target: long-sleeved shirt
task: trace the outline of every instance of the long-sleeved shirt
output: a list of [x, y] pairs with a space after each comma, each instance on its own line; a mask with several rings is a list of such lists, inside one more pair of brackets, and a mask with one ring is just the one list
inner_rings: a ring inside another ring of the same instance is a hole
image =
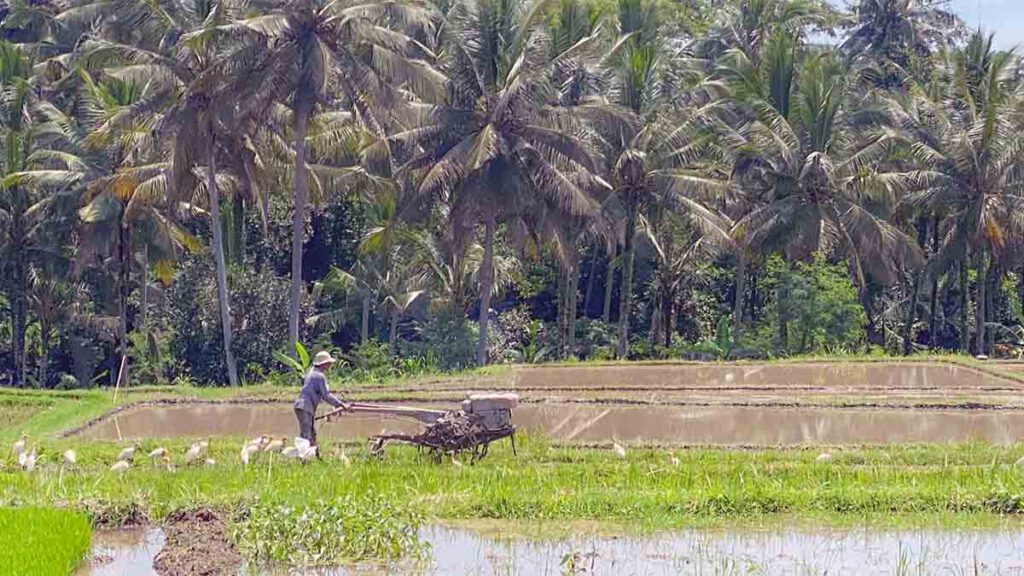
[[315, 414], [319, 403], [323, 401], [335, 407], [339, 407], [343, 404], [340, 400], [330, 393], [324, 373], [314, 367], [309, 371], [305, 377], [303, 385], [298, 398], [294, 405], [296, 409]]

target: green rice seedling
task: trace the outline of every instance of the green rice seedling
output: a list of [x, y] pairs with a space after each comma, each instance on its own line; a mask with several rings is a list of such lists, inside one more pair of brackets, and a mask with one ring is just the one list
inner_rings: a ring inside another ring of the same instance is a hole
[[49, 576], [70, 574], [88, 553], [90, 545], [91, 529], [89, 521], [83, 513], [73, 511], [42, 508], [0, 508], [0, 574], [16, 574], [22, 576]]

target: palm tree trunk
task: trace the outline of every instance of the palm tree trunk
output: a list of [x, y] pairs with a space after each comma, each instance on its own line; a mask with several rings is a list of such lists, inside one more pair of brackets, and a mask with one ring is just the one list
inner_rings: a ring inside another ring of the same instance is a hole
[[232, 236], [233, 240], [232, 255], [232, 263], [238, 265], [244, 263], [246, 247], [245, 226], [245, 206], [244, 199], [240, 196], [236, 196], [231, 203], [232, 209]]
[[487, 335], [493, 276], [493, 247], [496, 223], [494, 217], [490, 216], [485, 224], [484, 252], [482, 266], [480, 273], [480, 308], [478, 324], [477, 364], [484, 367], [488, 361]]
[[555, 314], [555, 322], [558, 326], [558, 357], [565, 357], [565, 344], [568, 337], [568, 307], [567, 303], [568, 293], [567, 288], [569, 281], [569, 274], [568, 265], [558, 265], [558, 276], [555, 288], [555, 293], [558, 306], [558, 310]]
[[988, 278], [989, 285], [986, 292], [987, 297], [986, 304], [986, 327], [985, 331], [986, 339], [986, 349], [989, 353], [994, 355], [995, 334], [995, 330], [991, 328], [997, 320], [997, 312], [999, 304], [1000, 291], [999, 287], [1002, 274], [1000, 268], [1000, 264], [997, 258], [990, 257], [989, 271]]
[[777, 329], [777, 336], [779, 343], [779, 348], [785, 353], [789, 353], [788, 312], [788, 308], [786, 302], [789, 296], [787, 287], [783, 282], [778, 291], [776, 302], [778, 324]]
[[130, 228], [128, 223], [124, 221], [126, 205], [122, 209], [121, 220], [119, 227], [118, 258], [120, 266], [119, 293], [119, 354], [118, 372], [123, 366], [124, 374], [118, 373], [117, 378], [125, 386], [129, 386], [130, 363], [128, 359], [128, 303], [130, 291], [130, 274], [131, 270], [130, 253]]
[[615, 276], [615, 268], [614, 264], [617, 254], [617, 244], [614, 244], [608, 251], [608, 257], [605, 284], [605, 290], [603, 306], [602, 319], [605, 324], [609, 323], [611, 319], [611, 308]]
[[218, 297], [222, 329], [222, 337], [229, 382], [230, 386], [238, 386], [237, 366], [233, 350], [233, 337], [224, 246], [221, 223], [220, 204], [220, 198], [216, 180], [217, 167], [216, 162], [215, 140], [211, 132], [208, 138], [207, 145], [207, 186], [212, 234], [212, 247], [216, 270]]
[[571, 265], [571, 270], [567, 287], [567, 355], [571, 358], [576, 358], [575, 348], [576, 344], [576, 326], [578, 295], [578, 289], [580, 270], [580, 265], [577, 259]]
[[929, 313], [929, 345], [932, 350], [938, 349], [938, 321], [937, 314], [938, 292], [938, 277], [932, 279], [930, 292]]
[[[931, 284], [929, 308], [929, 345], [932, 350], [938, 349], [938, 325], [937, 312], [939, 279], [939, 275], [932, 271], [933, 276]], [[932, 234], [932, 249], [930, 258], [934, 259], [937, 255], [939, 250], [940, 232], [940, 220], [937, 214], [933, 217]]]
[[628, 351], [628, 338], [634, 266], [635, 250], [635, 244], [634, 240], [637, 215], [632, 209], [627, 219], [624, 249], [625, 258], [620, 289], [619, 328], [617, 351], [618, 358], [626, 359]]
[[965, 353], [968, 352], [969, 347], [968, 316], [968, 305], [969, 297], [968, 293], [969, 285], [967, 264], [967, 254], [962, 257], [959, 267], [960, 301], [960, 329], [959, 340], [960, 350]]
[[664, 311], [666, 325], [665, 330], [665, 346], [668, 350], [672, 346], [674, 333], [676, 328], [676, 316], [675, 295], [673, 292], [665, 303], [665, 313]]
[[308, 196], [308, 175], [306, 170], [305, 143], [309, 115], [312, 106], [300, 98], [294, 109], [294, 142], [295, 158], [294, 181], [294, 203], [291, 266], [291, 282], [289, 296], [289, 349], [294, 350], [299, 338], [300, 310], [300, 296], [303, 282], [302, 275], [302, 251]]
[[[10, 308], [12, 334], [13, 386], [22, 388], [26, 383], [27, 368], [26, 339], [28, 308], [27, 300], [28, 284], [27, 262], [24, 257], [14, 257], [12, 261], [12, 281]], [[17, 256], [26, 254], [25, 246], [26, 242], [23, 215], [20, 211], [12, 210], [12, 221], [10, 234], [12, 253]], [[11, 191], [12, 197], [19, 192], [15, 189]]]
[[745, 251], [741, 249], [739, 252], [735, 276], [735, 290], [733, 320], [732, 333], [733, 331], [733, 340], [732, 344], [734, 349], [739, 347], [742, 334], [743, 307], [745, 290], [747, 257]]
[[148, 249], [148, 245], [144, 243], [142, 253], [142, 270], [140, 301], [141, 301], [140, 310], [140, 325], [145, 329], [148, 325], [148, 272], [149, 266]]
[[369, 333], [369, 322], [371, 301], [369, 295], [365, 295], [362, 300], [361, 333], [360, 331], [361, 339], [361, 343], [364, 344], [368, 341]]
[[596, 271], [598, 256], [598, 245], [595, 243], [592, 254], [585, 294], [583, 306], [584, 317], [589, 317], [589, 310], [592, 299], [592, 295], [595, 283]]
[[977, 279], [976, 302], [976, 321], [975, 350], [976, 354], [981, 355], [985, 355], [986, 331], [986, 296], [988, 280], [988, 258], [987, 251], [983, 248], [980, 255], [979, 264], [979, 269]]
[[912, 325], [916, 318], [917, 298], [918, 298], [920, 283], [920, 276], [915, 274], [915, 279], [913, 284], [912, 291], [907, 313], [902, 331], [902, 339], [903, 341], [902, 352], [904, 356], [909, 356], [912, 349], [912, 343], [911, 339]]
[[48, 363], [50, 358], [51, 342], [51, 334], [52, 330], [49, 322], [40, 317], [40, 339], [41, 355], [39, 367], [39, 387], [43, 388], [47, 388], [48, 374]]
[[390, 311], [389, 334], [389, 343], [388, 347], [389, 351], [389, 357], [394, 358], [396, 354], [397, 346], [397, 333], [399, 314], [398, 306], [392, 306]]

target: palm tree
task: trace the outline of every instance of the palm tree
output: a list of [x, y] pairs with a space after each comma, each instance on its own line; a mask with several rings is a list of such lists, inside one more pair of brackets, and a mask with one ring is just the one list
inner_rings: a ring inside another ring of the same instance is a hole
[[130, 365], [128, 361], [129, 301], [132, 290], [131, 278], [136, 252], [141, 247], [147, 255], [146, 261], [172, 262], [182, 249], [193, 250], [198, 248], [197, 240], [176, 223], [175, 204], [169, 200], [169, 165], [161, 159], [156, 127], [162, 118], [159, 114], [135, 114], [135, 109], [148, 105], [152, 98], [151, 86], [107, 76], [97, 82], [85, 71], [80, 76], [91, 126], [81, 145], [93, 153], [93, 161], [76, 174], [85, 181], [84, 204], [78, 215], [86, 226], [88, 254], [101, 257], [112, 245], [116, 255], [112, 259], [116, 270], [119, 364], [125, 371], [111, 369], [111, 375], [118, 374], [118, 380], [127, 384]]
[[[978, 354], [985, 354], [987, 288], [991, 265], [1005, 254], [1011, 239], [1024, 232], [1018, 215], [1023, 208], [1021, 165], [1024, 139], [1019, 128], [1021, 97], [1021, 86], [1016, 77], [1014, 52], [993, 51], [991, 38], [976, 33], [962, 50], [949, 54], [940, 64], [935, 82], [936, 98], [921, 90], [900, 101], [894, 113], [908, 143], [907, 150], [920, 168], [921, 189], [906, 199], [908, 203], [930, 214], [943, 215], [942, 241], [935, 258], [935, 273], [949, 268], [951, 262], [959, 262], [965, 271], [968, 257], [973, 257], [978, 267], [975, 314], [975, 349]], [[961, 291], [967, 293], [965, 281]]]
[[[28, 249], [30, 231], [29, 212], [34, 200], [24, 186], [6, 185], [0, 193], [0, 224], [4, 225], [4, 238], [0, 245], [3, 250], [4, 274], [7, 279], [12, 335], [12, 356], [14, 363], [14, 386], [24, 385], [27, 366], [25, 347], [25, 337], [28, 320], [28, 272], [29, 268]], [[5, 175], [25, 170], [31, 145], [31, 123], [25, 121], [34, 93], [30, 61], [15, 47], [5, 42], [0, 45], [0, 90], [4, 95], [1, 111], [4, 143], [3, 171]]]
[[463, 234], [471, 233], [479, 223], [483, 225], [483, 262], [479, 276], [478, 365], [487, 364], [487, 341], [490, 300], [493, 291], [495, 242], [499, 223], [534, 206], [557, 207], [567, 214], [584, 215], [595, 209], [589, 193], [603, 184], [596, 174], [596, 164], [579, 122], [568, 110], [548, 104], [555, 92], [550, 82], [546, 41], [539, 32], [538, 20], [543, 3], [519, 4], [493, 0], [485, 0], [453, 9], [448, 18], [449, 34], [444, 41], [444, 58], [440, 67], [450, 80], [449, 95], [442, 105], [424, 112], [421, 126], [392, 135], [393, 141], [422, 150], [404, 169], [422, 173], [418, 190], [422, 196], [436, 195], [450, 208], [448, 219], [456, 234], [455, 245], [466, 245]]
[[672, 346], [677, 306], [685, 288], [699, 275], [699, 267], [709, 254], [714, 252], [713, 246], [705, 241], [693, 226], [673, 210], [660, 210], [657, 218], [644, 219], [644, 231], [655, 250], [657, 264], [652, 282], [654, 293], [651, 338], [652, 343], [668, 348]]
[[907, 70], [913, 57], [925, 57], [938, 50], [951, 46], [958, 38], [963, 27], [962, 23], [955, 13], [948, 9], [948, 2], [941, 0], [861, 0], [855, 9], [856, 24], [840, 49], [854, 57], [867, 54], [884, 63], [892, 63], [902, 70]]
[[879, 119], [884, 116], [869, 97], [856, 100], [853, 91], [848, 89], [847, 70], [828, 52], [817, 55], [803, 55], [793, 37], [779, 32], [769, 41], [761, 64], [754, 63], [738, 50], [731, 53], [731, 60], [721, 71], [732, 90], [730, 120], [720, 123], [721, 136], [737, 172], [737, 186], [754, 191], [759, 205], [736, 222], [737, 231], [751, 246], [770, 253], [779, 249], [792, 259], [806, 258], [815, 252], [847, 259], [870, 317], [867, 287], [868, 276], [891, 284], [901, 265], [916, 266], [921, 256], [915, 242], [885, 218], [895, 207], [900, 195], [918, 184], [917, 174], [888, 170], [877, 163], [893, 151], [899, 139]]
[[[158, 109], [163, 116], [159, 129], [173, 139], [169, 167], [169, 192], [174, 199], [184, 199], [205, 186], [212, 238], [211, 247], [215, 264], [225, 362], [230, 385], [238, 386], [237, 365], [232, 345], [233, 339], [225, 250], [220, 210], [223, 181], [218, 185], [218, 152], [224, 148], [228, 158], [245, 157], [240, 138], [229, 127], [244, 125], [244, 119], [235, 114], [234, 102], [238, 95], [228, 89], [230, 79], [247, 55], [248, 46], [218, 46], [215, 35], [216, 27], [230, 22], [242, 12], [229, 1], [216, 4], [163, 3], [160, 7], [143, 2], [125, 5], [152, 34], [139, 36], [131, 45], [104, 39], [86, 41], [82, 47], [88, 62], [117, 64], [106, 73], [121, 77], [142, 77], [149, 81], [151, 93], [142, 105], [132, 106], [119, 115], [118, 123], [146, 121], [145, 116]], [[205, 163], [205, 182], [200, 182], [193, 169]], [[246, 170], [235, 170], [236, 180], [246, 180], [249, 174]], [[205, 147], [196, 146], [199, 141], [205, 142]]]
[[237, 92], [253, 94], [244, 110], [247, 115], [256, 116], [255, 110], [268, 107], [272, 102], [288, 102], [291, 112], [291, 135], [294, 151], [294, 202], [289, 313], [289, 337], [293, 348], [299, 337], [303, 239], [309, 194], [306, 140], [310, 121], [320, 107], [348, 105], [371, 133], [382, 134], [392, 110], [401, 103], [396, 86], [435, 97], [440, 77], [420, 57], [430, 56], [404, 31], [431, 26], [429, 11], [411, 3], [308, 0], [264, 0], [250, 4], [261, 11], [260, 15], [218, 27], [219, 31], [248, 39], [255, 48], [248, 73], [240, 75], [236, 84], [243, 88]]

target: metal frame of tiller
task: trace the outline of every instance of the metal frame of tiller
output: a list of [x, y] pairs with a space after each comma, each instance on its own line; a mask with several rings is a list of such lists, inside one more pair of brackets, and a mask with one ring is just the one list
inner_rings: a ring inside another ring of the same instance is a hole
[[514, 456], [516, 455], [515, 434], [516, 428], [511, 422], [511, 411], [518, 399], [510, 395], [502, 395], [496, 402], [493, 396], [472, 396], [465, 401], [462, 409], [447, 411], [442, 410], [362, 403], [351, 403], [349, 409], [338, 408], [316, 418], [328, 419], [346, 414], [376, 414], [411, 420], [426, 426], [419, 434], [384, 433], [371, 437], [368, 442], [370, 453], [376, 456], [382, 455], [385, 444], [391, 442], [399, 442], [414, 445], [421, 451], [425, 449], [437, 462], [446, 454], [456, 456], [464, 452], [471, 453], [470, 463], [474, 463], [487, 455], [490, 443], [509, 437]]

